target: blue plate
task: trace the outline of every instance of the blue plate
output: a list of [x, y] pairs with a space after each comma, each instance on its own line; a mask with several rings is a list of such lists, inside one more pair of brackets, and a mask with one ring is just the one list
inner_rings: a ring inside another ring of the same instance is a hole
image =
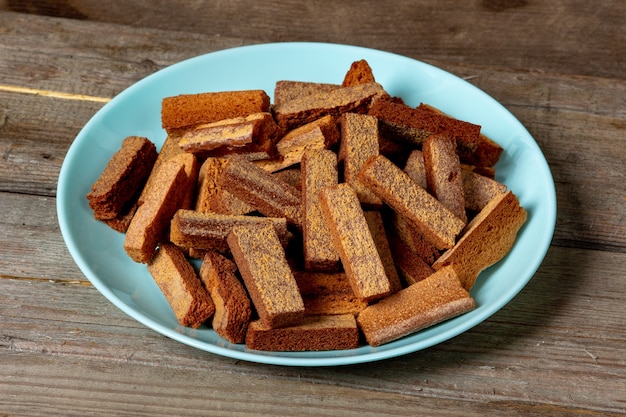
[[[531, 279], [545, 256], [553, 234], [556, 217], [556, 200], [553, 180], [547, 163], [539, 147], [525, 128], [512, 114], [487, 94], [465, 81], [436, 67], [405, 57], [381, 51], [345, 45], [309, 43], [279, 43], [249, 46], [225, 50], [193, 58], [163, 69], [134, 84], [106, 104], [82, 129], [69, 149], [60, 172], [57, 194], [57, 209], [60, 228], [71, 256], [88, 279], [106, 298], [137, 321], [166, 336], [199, 349], [233, 358], [262, 363], [299, 366], [322, 366], [350, 364], [381, 360], [417, 351], [445, 341], [481, 323], [510, 301]], [[352, 350], [315, 352], [262, 352], [249, 350], [243, 345], [230, 344], [208, 327], [194, 329], [181, 327], [165, 299], [144, 265], [133, 263], [123, 250], [124, 235], [116, 232], [94, 219], [85, 196], [125, 137], [132, 135], [146, 136], [160, 146], [166, 138], [160, 120], [160, 102], [165, 96], [212, 91], [262, 89], [271, 95], [277, 80], [293, 80], [340, 83], [351, 63], [360, 59], [367, 59], [377, 79], [391, 95], [402, 97], [410, 105], [415, 106], [422, 102], [435, 106], [457, 118], [482, 125], [482, 132], [496, 141], [505, 149], [497, 166], [497, 180], [505, 183], [517, 196], [529, 215], [511, 252], [501, 261], [483, 272], [471, 292], [477, 303], [475, 310], [414, 334], [376, 348], [364, 346]]]

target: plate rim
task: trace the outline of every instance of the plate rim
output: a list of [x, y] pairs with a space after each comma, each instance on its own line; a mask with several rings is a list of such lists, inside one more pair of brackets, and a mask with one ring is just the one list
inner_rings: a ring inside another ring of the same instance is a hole
[[[192, 347], [215, 354], [240, 360], [274, 365], [297, 366], [336, 366], [378, 361], [419, 351], [446, 341], [465, 332], [486, 320], [510, 302], [530, 281], [545, 258], [554, 234], [556, 222], [556, 195], [553, 177], [548, 162], [535, 139], [515, 116], [499, 102], [482, 90], [456, 75], [433, 65], [413, 58], [386, 51], [364, 47], [334, 43], [312, 42], [277, 42], [240, 46], [211, 52], [186, 59], [163, 68], [145, 77], [129, 86], [113, 98], [95, 113], [79, 132], [72, 142], [66, 154], [59, 173], [56, 198], [57, 217], [64, 242], [74, 261], [85, 276], [103, 296], [130, 317], [151, 329], [165, 336]], [[68, 164], [75, 156], [80, 140], [86, 133], [106, 112], [147, 83], [185, 65], [193, 65], [208, 56], [214, 57], [223, 54], [244, 53], [248, 50], [267, 48], [307, 48], [311, 49], [342, 48], [411, 61], [463, 83], [477, 94], [483, 95], [506, 112], [531, 141], [531, 145], [545, 167], [548, 178], [547, 186], [551, 198], [543, 208], [546, 210], [548, 232], [542, 236], [539, 253], [533, 265], [527, 269], [527, 279], [517, 281], [504, 295], [499, 298], [500, 302], [493, 305], [481, 314], [472, 316], [460, 325], [425, 340], [393, 347], [387, 345], [363, 354], [343, 356], [341, 351], [328, 351], [337, 356], [319, 357], [290, 356], [284, 352], [241, 351], [230, 349], [190, 337], [160, 323], [128, 305], [105, 284], [85, 261], [72, 239], [64, 205], [69, 192], [65, 178], [69, 169]]]

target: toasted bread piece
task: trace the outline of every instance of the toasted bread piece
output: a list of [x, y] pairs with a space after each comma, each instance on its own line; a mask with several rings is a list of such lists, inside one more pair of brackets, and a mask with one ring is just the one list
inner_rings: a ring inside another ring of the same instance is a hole
[[446, 249], [454, 246], [455, 240], [465, 223], [456, 217], [452, 212], [416, 183], [403, 171], [382, 155], [368, 159], [358, 174], [362, 181], [385, 202], [399, 214], [403, 216], [428, 240], [439, 249]]
[[209, 251], [203, 257], [199, 275], [202, 282], [209, 293], [215, 305], [215, 312], [213, 316], [211, 325], [217, 334], [232, 343], [243, 343], [252, 312], [251, 303], [243, 285], [236, 276], [237, 267], [233, 262], [215, 251]]
[[326, 187], [338, 184], [337, 157], [335, 153], [329, 150], [322, 149], [313, 151], [307, 151], [302, 160], [301, 170], [303, 179], [302, 188], [303, 225], [302, 229], [303, 235], [303, 246], [304, 266], [306, 270], [327, 271], [335, 271], [341, 268], [339, 254], [334, 245], [332, 237], [321, 208], [319, 192]]
[[232, 156], [222, 171], [219, 182], [220, 186], [268, 217], [285, 217], [289, 223], [299, 228], [302, 222], [301, 205], [301, 192], [294, 187], [273, 176], [268, 172], [239, 156]]
[[304, 317], [304, 303], [295, 280], [286, 259], [284, 250], [272, 223], [267, 221], [257, 224], [238, 225], [232, 228], [227, 240], [233, 257], [257, 312], [261, 323], [266, 328], [272, 328], [283, 327], [296, 324]]
[[302, 175], [300, 166], [293, 166], [288, 168], [272, 173], [273, 176], [279, 180], [290, 185], [300, 191], [302, 190]]
[[272, 107], [278, 124], [282, 128], [289, 130], [310, 122], [326, 115], [330, 115], [337, 118], [342, 114], [348, 112], [366, 113], [374, 97], [388, 95], [379, 83], [369, 83], [335, 89], [322, 93], [318, 93], [279, 102]]
[[111, 158], [87, 195], [87, 199], [96, 219], [101, 220], [113, 220], [121, 217], [131, 209], [138, 197], [138, 193], [144, 186], [157, 159], [157, 153], [155, 145], [145, 137], [129, 136], [123, 140], [120, 148]]
[[212, 316], [215, 310], [214, 303], [196, 275], [195, 271], [181, 250], [172, 244], [161, 244], [155, 255], [148, 264], [148, 270], [156, 282], [172, 308], [180, 325], [194, 328], [198, 327]]
[[197, 125], [215, 122], [221, 120], [244, 116], [254, 113], [270, 112], [270, 98], [263, 90], [243, 90], [239, 91], [208, 92], [196, 94], [183, 94], [164, 98], [162, 102], [161, 115], [162, 126], [169, 134], [179, 132]]
[[194, 207], [196, 198], [196, 191], [200, 166], [199, 160], [192, 154], [183, 153], [171, 157], [171, 161], [180, 162], [184, 167], [185, 173], [187, 177], [187, 182], [186, 186], [187, 190], [184, 198], [180, 206], [183, 209], [190, 209]]
[[300, 163], [305, 152], [309, 150], [322, 149], [329, 148], [339, 141], [340, 135], [335, 120], [332, 116], [328, 115], [321, 118], [294, 129], [288, 132], [276, 143], [276, 148], [278, 153], [279, 159], [259, 161], [255, 163], [270, 172], [275, 172]]
[[363, 60], [354, 61], [345, 75], [342, 84], [343, 88], [344, 87], [375, 82], [375, 78], [372, 70], [369, 64], [366, 60], [362, 59]]
[[255, 209], [219, 186], [218, 182], [223, 168], [227, 162], [227, 158], [209, 157], [202, 163], [198, 176], [197, 194], [195, 206], [195, 210], [203, 212], [210, 212], [235, 215], [241, 215], [251, 213]]
[[348, 314], [356, 315], [365, 308], [368, 304], [356, 296], [345, 273], [341, 272], [328, 273], [324, 272], [312, 272], [292, 270], [303, 299], [305, 307], [305, 313], [308, 315], [325, 315]]
[[470, 290], [474, 284], [480, 272], [503, 258], [510, 250], [515, 242], [517, 233], [527, 218], [527, 212], [521, 207], [517, 198], [511, 190], [497, 196], [479, 212], [477, 216], [467, 225], [461, 237], [455, 246], [446, 252], [432, 265], [434, 269], [438, 270], [450, 265], [454, 268], [465, 289]]
[[380, 299], [389, 294], [391, 290], [391, 286], [370, 231], [357, 196], [353, 189], [346, 182], [338, 185], [325, 188], [320, 193], [321, 206], [335, 245], [339, 253], [345, 271], [356, 295], [363, 300], [368, 302]]
[[137, 210], [127, 230], [124, 243], [124, 248], [130, 258], [139, 263], [148, 263], [154, 254], [157, 244], [164, 240], [166, 231], [172, 217], [182, 204], [187, 193], [189, 181], [185, 172], [185, 167], [182, 163], [175, 161], [167, 161], [160, 166], [152, 185], [143, 202]]
[[423, 188], [428, 190], [428, 186], [426, 176], [426, 172], [424, 162], [424, 157], [422, 151], [418, 150], [413, 150], [409, 155], [405, 165], [404, 170], [410, 178]]
[[306, 316], [300, 324], [288, 327], [273, 329], [264, 327], [258, 320], [250, 323], [246, 337], [246, 346], [250, 349], [268, 351], [316, 351], [350, 349], [357, 348], [359, 344], [359, 333], [354, 316], [350, 314], [343, 315], [319, 316]]
[[234, 118], [225, 119], [210, 123], [198, 125], [184, 132], [179, 142], [179, 146], [187, 152], [205, 156], [209, 155], [218, 148], [221, 152], [238, 153], [254, 146], [255, 149], [270, 148], [279, 138], [281, 133], [272, 116], [269, 112], [262, 112]]
[[381, 212], [377, 210], [364, 210], [363, 213], [367, 223], [379, 255], [384, 267], [386, 276], [389, 280], [390, 286], [390, 293], [396, 292], [402, 288], [402, 284], [401, 283], [387, 236]]
[[443, 134], [456, 140], [461, 161], [478, 166], [493, 166], [498, 160], [502, 150], [498, 147], [494, 148], [494, 141], [484, 141], [480, 134], [481, 126], [463, 121], [435, 112], [418, 108], [413, 108], [403, 104], [396, 103], [388, 99], [378, 99], [372, 103], [368, 114], [378, 117], [380, 124], [381, 134], [402, 141], [413, 144], [418, 147], [422, 145], [428, 136], [435, 134]]
[[106, 224], [113, 229], [121, 233], [125, 233], [127, 231], [128, 227], [138, 208], [139, 204], [135, 201], [131, 206], [115, 218], [113, 219], [106, 219], [100, 220]]
[[411, 285], [426, 278], [435, 272], [433, 268], [423, 260], [421, 256], [410, 248], [410, 246], [404, 241], [398, 238], [391, 241], [390, 245], [395, 265], [403, 279], [406, 286]]
[[400, 291], [373, 305], [369, 306], [358, 315], [357, 320], [359, 326], [365, 336], [366, 341], [374, 347], [397, 339], [474, 309], [475, 302], [459, 281], [454, 268], [448, 267], [440, 270], [428, 277]]
[[178, 145], [178, 141], [180, 140], [180, 136], [174, 135], [168, 135], [165, 140], [160, 149], [156, 160], [148, 178], [138, 199], [138, 205], [143, 204], [146, 195], [152, 187], [152, 185], [161, 165], [166, 162], [171, 158], [184, 152]]
[[504, 184], [470, 170], [466, 169], [462, 169], [462, 176], [464, 191], [466, 208], [475, 212], [482, 210], [490, 201], [498, 195], [506, 192], [508, 187]]
[[177, 245], [184, 248], [191, 248], [201, 250], [213, 250], [224, 251], [228, 250], [227, 238], [234, 225], [253, 225], [261, 223], [271, 222], [275, 228], [282, 246], [287, 246], [290, 234], [287, 229], [287, 223], [285, 218], [274, 218], [238, 215], [225, 215], [217, 213], [186, 210], [177, 210], [171, 220], [170, 231], [170, 240]]
[[428, 189], [434, 196], [460, 219], [467, 224], [467, 216], [465, 208], [465, 200], [461, 170], [461, 166], [457, 151], [456, 141], [450, 137], [439, 134], [428, 136], [423, 146], [424, 163]]
[[[487, 169], [494, 166], [499, 159], [503, 151], [502, 147], [494, 141], [482, 133], [479, 136], [478, 146], [476, 150], [477, 154], [475, 158], [476, 161], [482, 161], [482, 164], [478, 164], [479, 168]], [[417, 108], [437, 113], [448, 116], [449, 115], [429, 104], [421, 103]]]
[[340, 84], [320, 83], [304, 81], [284, 80], [280, 80], [276, 82], [274, 92], [274, 105], [279, 105], [292, 100], [308, 96], [312, 96], [320, 94], [326, 94], [331, 91], [342, 87]]
[[387, 222], [386, 227], [391, 237], [387, 237], [391, 241], [399, 240], [410, 249], [410, 251], [418, 256], [428, 265], [432, 265], [440, 255], [440, 251], [417, 231], [416, 228], [410, 225], [406, 218], [390, 210], [386, 218]]
[[382, 200], [358, 179], [357, 173], [368, 158], [379, 154], [379, 146], [378, 123], [376, 118], [368, 115], [352, 113], [346, 113], [340, 118], [341, 134], [341, 141], [338, 155], [339, 161], [343, 163], [343, 175], [344, 181], [350, 184], [357, 194], [359, 200], [364, 207], [370, 209], [378, 209], [382, 204]]

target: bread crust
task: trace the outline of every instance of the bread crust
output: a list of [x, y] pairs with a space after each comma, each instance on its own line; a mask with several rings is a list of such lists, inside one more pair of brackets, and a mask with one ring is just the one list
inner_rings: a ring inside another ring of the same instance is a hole
[[381, 260], [356, 194], [349, 184], [343, 183], [335, 186], [327, 187], [320, 192], [320, 200], [323, 213], [331, 233], [336, 248], [339, 253], [345, 271], [356, 295], [365, 301], [370, 302], [384, 297], [390, 293], [391, 287]]
[[457, 152], [457, 148], [456, 141], [449, 137], [439, 134], [428, 136], [423, 146], [423, 151], [425, 174], [429, 191], [457, 217], [467, 224], [467, 216], [465, 208], [465, 199], [460, 161]]
[[155, 145], [145, 137], [129, 136], [123, 140], [120, 148], [111, 158], [87, 195], [87, 199], [96, 219], [113, 221], [122, 217], [131, 210], [148, 178], [158, 156]]
[[162, 127], [169, 133], [175, 133], [190, 127], [198, 125], [236, 117], [246, 116], [253, 113], [270, 112], [270, 97], [262, 90], [242, 90], [238, 91], [208, 92], [195, 94], [184, 94], [163, 98], [161, 108], [161, 115]]
[[165, 233], [172, 217], [182, 204], [186, 195], [188, 180], [183, 164], [175, 161], [168, 161], [161, 165], [153, 181], [153, 185], [145, 197], [144, 203], [140, 205], [131, 221], [125, 236], [124, 248], [130, 258], [139, 263], [148, 263], [154, 254], [157, 245], [165, 239]]
[[183, 326], [197, 328], [213, 315], [215, 308], [212, 300], [198, 278], [193, 268], [186, 259], [182, 251], [172, 244], [162, 244], [148, 264], [148, 270], [160, 288], [174, 312], [179, 323]]
[[480, 272], [503, 258], [511, 249], [515, 242], [517, 233], [527, 219], [527, 213], [511, 190], [497, 196], [468, 224], [455, 247], [447, 251], [432, 265], [434, 269], [438, 270], [450, 265], [455, 269], [464, 287], [469, 291], [474, 284]]
[[209, 293], [215, 305], [215, 312], [212, 318], [211, 325], [217, 334], [232, 343], [243, 343], [249, 322], [252, 315], [251, 303], [243, 285], [236, 276], [237, 267], [232, 261], [215, 251], [209, 251], [203, 257], [199, 275], [202, 282]]
[[269, 221], [258, 224], [250, 225], [238, 225], [233, 227], [227, 239], [228, 244], [236, 264], [243, 279], [247, 290], [255, 307], [264, 328], [275, 328], [289, 326], [298, 323], [304, 316], [304, 304], [298, 288], [273, 225]]
[[315, 351], [349, 349], [357, 348], [359, 343], [359, 333], [354, 316], [350, 314], [344, 315], [322, 316], [307, 316], [299, 325], [276, 329], [267, 329], [258, 321], [250, 323], [246, 337], [246, 344], [248, 348], [256, 350], [273, 351]]
[[445, 249], [453, 247], [457, 236], [464, 226], [464, 222], [456, 217], [452, 212], [416, 183], [398, 167], [381, 154], [368, 159], [358, 174], [362, 181], [397, 213], [402, 216], [428, 240], [439, 249]]
[[273, 176], [268, 172], [239, 156], [232, 156], [222, 171], [219, 182], [220, 186], [268, 217], [285, 217], [290, 224], [300, 228], [302, 223], [301, 202], [301, 192], [294, 187]]
[[341, 267], [339, 254], [335, 246], [330, 231], [321, 208], [320, 195], [321, 190], [329, 186], [338, 185], [337, 157], [335, 153], [329, 150], [323, 150], [307, 151], [302, 160], [301, 170], [303, 179], [302, 185], [303, 229], [303, 246], [304, 268], [309, 271], [338, 271]]

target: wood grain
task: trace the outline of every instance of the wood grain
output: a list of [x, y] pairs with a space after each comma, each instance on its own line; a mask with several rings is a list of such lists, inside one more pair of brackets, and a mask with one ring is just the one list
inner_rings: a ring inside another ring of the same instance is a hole
[[[626, 81], [596, 77], [566, 76], [530, 71], [517, 71], [436, 61], [437, 65], [468, 80], [494, 97], [517, 116], [539, 143], [554, 173], [557, 190], [559, 225], [555, 234], [555, 243], [570, 246], [626, 251], [626, 222], [623, 203], [626, 192], [622, 155], [626, 155], [626, 143], [623, 139], [625, 113]], [[161, 53], [180, 41], [181, 33], [173, 37], [167, 32], [144, 30], [106, 25], [90, 29], [92, 40], [84, 40], [87, 22], [69, 20], [51, 21], [36, 17], [21, 17], [13, 20], [0, 13], [0, 20], [8, 27], [0, 36], [7, 53], [0, 61], [0, 68], [12, 74], [9, 80], [13, 85], [26, 85], [34, 88], [105, 97], [111, 97], [160, 67], [194, 55], [193, 49], [171, 55]], [[104, 103], [6, 92], [0, 91], [0, 112], [4, 139], [0, 146], [5, 163], [0, 166], [0, 190], [14, 192], [55, 196], [57, 175], [67, 149], [82, 127]], [[38, 31], [56, 33], [55, 28], [62, 27], [63, 37], [52, 37], [49, 47], [66, 51], [71, 60], [47, 61], [47, 71], [56, 75], [52, 80], [39, 74], [40, 62], [32, 57], [20, 59], [20, 51], [32, 48], [34, 34], [23, 37], [25, 21], [33, 21]], [[198, 53], [242, 43], [238, 41], [218, 42], [211, 36], [190, 35]], [[126, 50], [115, 44], [87, 49], [88, 42], [109, 37], [115, 28], [130, 46]], [[156, 49], [137, 54], [129, 52], [141, 45], [149, 35], [158, 40], [151, 46]], [[603, 199], [591, 200], [584, 197], [598, 188], [604, 188]], [[94, 67], [99, 69], [99, 82], [78, 76], [93, 71]], [[162, 62], [147, 70], [141, 62]], [[21, 71], [15, 71], [15, 60], [20, 60]]]
[[533, 2], [525, 0], [477, 0], [462, 2], [453, 0], [387, 1], [382, 11], [376, 0], [360, 1], [358, 7], [349, 2], [279, 0], [265, 1], [249, 8], [249, 1], [239, 0], [224, 2], [146, 1], [136, 0], [103, 4], [96, 0], [55, 1], [51, 0], [12, 0], [6, 2], [4, 9], [30, 13], [169, 30], [260, 40], [265, 42], [304, 41], [337, 42], [366, 46], [398, 53], [427, 61], [444, 57], [451, 62], [559, 72], [572, 74], [624, 78], [626, 50], [625, 44], [614, 40], [626, 38], [626, 29], [621, 20], [626, 14], [626, 3], [617, 1], [596, 3], [583, 0], [558, 0], [547, 2]]
[[[444, 344], [413, 354], [385, 361], [384, 369], [374, 363], [334, 368], [286, 368], [239, 362], [199, 351], [170, 340], [140, 325], [115, 308], [92, 287], [70, 282], [33, 282], [26, 280], [0, 279], [0, 347], [12, 356], [18, 353], [38, 362], [37, 353], [66, 360], [44, 359], [54, 363], [53, 369], [67, 364], [93, 360], [103, 371], [124, 373], [132, 380], [141, 376], [125, 373], [136, 367], [164, 367], [197, 380], [209, 392], [213, 383], [226, 384], [219, 389], [228, 391], [229, 381], [244, 383], [248, 378], [271, 379], [277, 390], [282, 384], [311, 385], [314, 390], [351, 389], [355, 398], [386, 393], [415, 401], [440, 397], [470, 402], [521, 403], [549, 403], [561, 410], [589, 407], [609, 413], [618, 413], [624, 406], [621, 395], [626, 389], [626, 335], [620, 330], [625, 308], [615, 309], [615, 301], [626, 297], [625, 291], [612, 277], [626, 268], [626, 255], [576, 249], [560, 248], [551, 250], [536, 276], [517, 298], [484, 323]], [[157, 380], [152, 384], [141, 383], [143, 391], [154, 395], [164, 388], [165, 380]], [[46, 373], [56, 371], [30, 366], [31, 379], [51, 378]], [[584, 281], [579, 279], [581, 269], [594, 271]], [[247, 386], [251, 392], [267, 395], [267, 389]], [[289, 407], [289, 399], [277, 399], [277, 407]], [[61, 380], [68, 390], [77, 388], [74, 382]], [[75, 406], [90, 403], [88, 395]], [[343, 400], [337, 407], [352, 407]], [[250, 402], [265, 401], [252, 395]], [[11, 362], [0, 365], [15, 370]], [[250, 403], [238, 405], [243, 412]], [[588, 316], [596, 317], [597, 321], [590, 324]], [[84, 375], [88, 382], [95, 377]], [[548, 372], [549, 378], [540, 377]]]

